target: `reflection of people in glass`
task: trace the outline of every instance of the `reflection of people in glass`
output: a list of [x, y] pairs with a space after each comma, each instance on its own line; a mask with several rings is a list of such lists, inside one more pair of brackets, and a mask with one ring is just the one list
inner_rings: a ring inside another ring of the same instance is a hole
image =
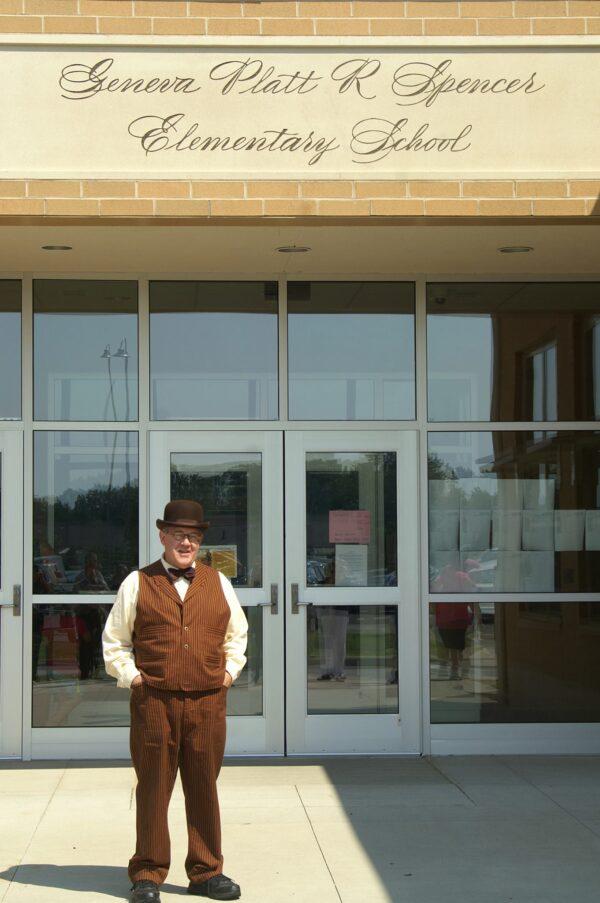
[[[317, 679], [321, 681], [334, 680], [345, 680], [346, 644], [349, 615], [348, 608], [344, 606], [318, 606], [316, 611], [320, 642], [321, 675]], [[335, 585], [335, 562], [331, 561], [328, 565], [324, 581], [324, 585]]]
[[[450, 668], [450, 680], [460, 679], [462, 675], [461, 669], [466, 642], [466, 632], [473, 622], [475, 606], [467, 602], [459, 602], [443, 603], [436, 603], [435, 612], [435, 622], [442, 642], [447, 651]], [[459, 571], [448, 563], [432, 583], [432, 591], [449, 593], [462, 592], [472, 592], [476, 589], [476, 585], [465, 571]]]
[[77, 591], [105, 592], [109, 590], [108, 585], [100, 569], [98, 555], [93, 551], [89, 551], [86, 555], [83, 571], [77, 576], [76, 583]]
[[78, 650], [78, 661], [81, 680], [86, 680], [92, 677], [95, 669], [97, 652], [101, 641], [102, 628], [100, 622], [98, 611], [95, 606], [81, 605], [75, 609], [75, 622], [77, 630]]
[[131, 569], [125, 562], [118, 562], [114, 572], [111, 578], [111, 587], [114, 589], [118, 589], [121, 584], [131, 571]]
[[331, 680], [345, 681], [346, 644], [349, 615], [347, 608], [339, 606], [325, 606], [317, 608], [317, 621], [320, 639], [321, 674], [317, 679], [322, 681]]
[[66, 581], [65, 570], [62, 555], [57, 554], [54, 548], [45, 538], [39, 542], [39, 554], [34, 560], [34, 570], [33, 574], [34, 584], [34, 593], [44, 594], [61, 591], [61, 585]]
[[73, 677], [77, 674], [83, 676], [80, 662], [82, 644], [88, 648], [91, 642], [91, 635], [85, 620], [73, 608], [53, 607], [49, 606], [46, 610], [41, 628], [41, 633], [46, 643], [46, 660], [48, 677], [56, 675]]

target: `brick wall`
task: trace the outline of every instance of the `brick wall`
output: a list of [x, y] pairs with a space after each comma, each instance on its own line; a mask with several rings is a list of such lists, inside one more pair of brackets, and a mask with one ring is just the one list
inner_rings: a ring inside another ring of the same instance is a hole
[[552, 180], [526, 181], [515, 180], [411, 181], [182, 181], [34, 180], [28, 181], [0, 180], [0, 216], [157, 217], [319, 216], [328, 217], [353, 216], [363, 217], [402, 216], [582, 217], [600, 214], [600, 181], [583, 180], [563, 181]]
[[[373, 181], [212, 181], [0, 180], [0, 218], [19, 217], [144, 218], [277, 217], [281, 216], [318, 217], [566, 217], [586, 218], [600, 216], [600, 181], [584, 180], [539, 180]], [[600, 0], [484, 0], [480, 2], [444, 0], [351, 0], [256, 2], [207, 2], [199, 0], [0, 0], [0, 33], [17, 33], [184, 35], [378, 35], [600, 35]]]
[[0, 31], [28, 33], [135, 34], [174, 35], [180, 34], [239, 35], [546, 35], [600, 34], [600, 0], [459, 0], [422, 0], [338, 0], [311, 2], [307, 0], [281, 0], [277, 2], [204, 2], [200, 0], [57, 0], [0, 0]]

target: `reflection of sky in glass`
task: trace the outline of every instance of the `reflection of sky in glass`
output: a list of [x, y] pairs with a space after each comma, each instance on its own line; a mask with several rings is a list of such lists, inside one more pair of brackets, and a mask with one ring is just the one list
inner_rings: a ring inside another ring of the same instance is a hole
[[124, 578], [138, 563], [138, 437], [136, 432], [108, 431], [91, 432], [37, 431], [34, 435], [33, 566], [34, 595], [60, 594], [87, 595], [114, 593]]
[[21, 417], [21, 314], [16, 312], [0, 312], [0, 418], [12, 419]]
[[[130, 483], [137, 484], [137, 468], [138, 438], [135, 432], [94, 431], [70, 432], [60, 431], [38, 432], [34, 433], [34, 492], [37, 497], [61, 499], [65, 504], [72, 505], [79, 494], [94, 488], [106, 488], [109, 484], [112, 464], [112, 487], [118, 489]], [[129, 474], [126, 465], [128, 458]]]
[[277, 417], [277, 313], [205, 312], [176, 312], [172, 314], [151, 313], [151, 382], [153, 419], [226, 418], [243, 419], [273, 419]]
[[290, 417], [295, 419], [414, 419], [414, 317], [406, 314], [307, 314], [288, 314], [288, 327], [290, 399]]
[[[34, 398], [35, 420], [137, 420], [137, 318], [135, 314], [36, 313], [34, 317]], [[127, 342], [128, 361], [126, 382], [124, 357], [114, 357], [123, 339]], [[111, 375], [109, 380], [108, 361], [101, 356], [108, 344], [113, 356], [110, 361]], [[127, 412], [127, 389], [129, 397], [129, 412]]]
[[490, 416], [493, 358], [492, 318], [488, 315], [428, 315], [427, 320], [428, 378], [428, 418], [432, 421], [475, 420], [488, 420]]
[[[456, 472], [456, 476], [465, 478], [472, 477], [486, 476], [486, 470], [494, 460], [494, 454], [493, 433], [489, 431], [483, 432], [466, 432], [458, 433], [442, 432], [430, 433], [428, 439], [429, 454], [437, 456], [447, 467], [452, 469]], [[492, 481], [496, 479], [496, 474], [488, 474]]]

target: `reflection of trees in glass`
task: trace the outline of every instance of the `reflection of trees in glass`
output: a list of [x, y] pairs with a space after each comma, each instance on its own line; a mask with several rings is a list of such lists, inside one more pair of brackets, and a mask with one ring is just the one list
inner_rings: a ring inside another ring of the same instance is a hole
[[430, 451], [427, 456], [428, 470], [428, 476], [429, 480], [457, 480], [458, 478], [456, 471], [441, 459], [439, 455]]
[[[59, 498], [35, 497], [33, 513], [34, 521], [34, 556], [53, 556], [62, 560], [64, 571], [72, 573], [66, 578], [72, 589], [77, 589], [77, 570], [81, 571], [81, 579], [84, 583], [86, 561], [100, 571], [109, 588], [116, 589], [128, 572], [138, 566], [138, 482], [132, 482], [128, 485], [109, 489], [100, 485], [79, 493], [67, 489]], [[38, 575], [38, 592], [65, 591], [65, 587], [44, 582], [43, 575]], [[82, 586], [82, 590], [91, 591], [92, 586]], [[98, 580], [98, 592], [103, 590]], [[92, 563], [91, 555], [97, 556]]]
[[[171, 498], [188, 498], [197, 500], [202, 502], [207, 515], [213, 524], [214, 519], [226, 509], [228, 514], [245, 515], [247, 507], [248, 481], [248, 472], [251, 465], [244, 465], [243, 469], [238, 470], [231, 468], [215, 474], [209, 474], [183, 470], [173, 470], [171, 476]], [[255, 465], [255, 472], [260, 471], [260, 465]]]
[[471, 487], [469, 492], [465, 491], [465, 487], [461, 484], [461, 480], [469, 479], [474, 476], [481, 477], [480, 470], [474, 475], [472, 471], [464, 468], [454, 468], [446, 462], [436, 453], [429, 452], [427, 457], [428, 465], [428, 481], [443, 481], [452, 487], [452, 493], [457, 505], [466, 505], [470, 508], [484, 510], [490, 508], [496, 498], [497, 490], [497, 480], [495, 475], [489, 478], [489, 490], [485, 489], [480, 485]]
[[[261, 462], [253, 463], [246, 461], [242, 464], [229, 464], [221, 471], [171, 467], [171, 499], [188, 498], [200, 501], [203, 505], [206, 518], [211, 524], [205, 536], [205, 544], [231, 544], [236, 546], [238, 574], [232, 580], [233, 585], [261, 585], [260, 561], [249, 561], [249, 534], [253, 532], [254, 545], [258, 551], [261, 547], [260, 537], [262, 528], [260, 499], [261, 487]], [[255, 492], [259, 501], [253, 517], [249, 496], [250, 490]]]

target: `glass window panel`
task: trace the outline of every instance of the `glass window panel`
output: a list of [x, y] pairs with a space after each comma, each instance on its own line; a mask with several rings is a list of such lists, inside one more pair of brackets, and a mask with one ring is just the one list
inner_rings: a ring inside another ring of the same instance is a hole
[[586, 282], [552, 283], [520, 282], [474, 283], [432, 283], [427, 286], [428, 414], [430, 421], [467, 421], [594, 420], [600, 417], [599, 354], [597, 327], [600, 316], [600, 283]]
[[430, 661], [431, 723], [583, 723], [600, 721], [600, 671], [597, 666], [600, 650], [600, 602], [581, 603], [548, 601], [527, 603], [510, 602], [494, 603], [435, 603], [430, 606]]
[[447, 593], [492, 592], [597, 592], [600, 588], [600, 433], [585, 431], [490, 432], [430, 433], [428, 457], [429, 483], [429, 567], [431, 592]]
[[14, 280], [0, 280], [0, 420], [13, 420], [21, 418], [21, 282]]
[[121, 281], [56, 280], [34, 280], [34, 418], [39, 420], [82, 421], [137, 421], [138, 403], [137, 302], [137, 283]]
[[32, 648], [33, 662], [32, 685], [32, 727], [116, 727], [129, 725], [129, 695], [116, 687], [116, 681], [108, 676], [104, 667], [101, 637], [112, 604], [80, 604], [33, 604], [33, 641]]
[[199, 559], [221, 571], [229, 578], [234, 586], [257, 587], [262, 586], [262, 457], [260, 453], [235, 452], [231, 453], [210, 452], [206, 453], [176, 453], [171, 455], [171, 498], [195, 499], [203, 503], [206, 518], [210, 523], [198, 554]]
[[[33, 622], [32, 727], [122, 727], [130, 725], [129, 694], [118, 688], [115, 680], [107, 675], [104, 667], [101, 636], [112, 604], [84, 604], [69, 605], [35, 603], [33, 607]], [[228, 692], [227, 715], [261, 715], [263, 711], [262, 640], [262, 608], [243, 608], [249, 623], [247, 664], [239, 678]]]
[[248, 643], [246, 652], [247, 662], [243, 670], [229, 690], [227, 696], [227, 715], [234, 716], [263, 715], [263, 653], [262, 620], [263, 608], [255, 606], [242, 606], [248, 621]]
[[156, 420], [223, 419], [270, 420], [278, 417], [278, 373], [277, 282], [187, 282], [161, 281], [150, 283], [151, 403], [152, 418]]
[[375, 605], [371, 606], [311, 606], [307, 606], [307, 674], [308, 714], [381, 714], [398, 712], [398, 646], [396, 606]]
[[288, 287], [289, 406], [290, 419], [323, 420], [406, 420], [415, 418], [414, 283], [364, 282], [289, 282]]
[[356, 586], [397, 586], [396, 454], [392, 452], [311, 452], [306, 454], [306, 487], [307, 585]]
[[34, 433], [34, 505], [33, 594], [67, 593], [78, 594], [113, 594], [127, 574], [138, 567], [138, 435], [132, 432], [94, 431], [39, 431]]

